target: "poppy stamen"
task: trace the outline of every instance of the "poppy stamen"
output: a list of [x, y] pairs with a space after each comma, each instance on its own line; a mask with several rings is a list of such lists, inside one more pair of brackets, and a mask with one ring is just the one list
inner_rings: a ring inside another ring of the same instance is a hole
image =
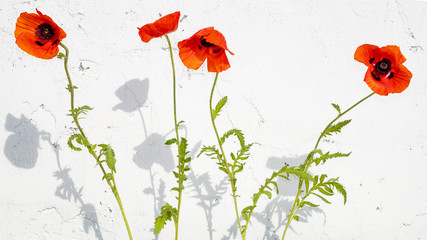
[[54, 35], [55, 33], [51, 25], [47, 23], [43, 23], [43, 24], [38, 25], [35, 30], [36, 35], [39, 39], [43, 40], [47, 40], [51, 39]]
[[388, 74], [391, 70], [391, 61], [389, 59], [383, 58], [382, 60], [375, 64], [375, 69], [376, 73], [384, 75]]

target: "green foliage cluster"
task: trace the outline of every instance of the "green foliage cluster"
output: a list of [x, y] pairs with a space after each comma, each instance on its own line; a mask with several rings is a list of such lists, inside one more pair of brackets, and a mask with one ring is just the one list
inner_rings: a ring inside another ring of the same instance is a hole
[[[342, 195], [344, 199], [344, 205], [347, 200], [347, 193], [343, 185], [339, 183], [338, 178], [328, 178], [326, 174], [321, 174], [309, 178], [305, 176], [299, 176], [299, 185], [291, 212], [288, 216], [287, 224], [282, 239], [284, 238], [287, 228], [292, 220], [299, 220], [299, 216], [296, 214], [298, 210], [306, 206], [313, 207], [318, 207], [320, 204], [312, 202], [310, 195], [328, 204], [332, 203], [326, 198], [333, 196], [336, 192]], [[338, 152], [334, 153], [327, 152], [325, 153], [320, 149], [318, 147], [320, 140], [324, 137], [340, 133], [343, 127], [349, 124], [352, 120], [345, 120], [334, 124], [339, 118], [351, 109], [346, 110], [345, 112], [341, 112], [339, 105], [332, 103], [332, 106], [336, 109], [338, 113], [337, 117], [328, 124], [318, 138], [315, 148], [307, 156], [305, 162], [298, 167], [301, 170], [308, 174], [308, 170], [313, 163], [317, 166], [321, 164], [325, 164], [327, 160], [335, 158], [347, 157], [352, 153], [342, 153]]]
[[[114, 181], [114, 174], [116, 171], [115, 165], [117, 160], [116, 161], [114, 150], [109, 145], [105, 144], [90, 144], [86, 136], [81, 133], [75, 133], [69, 137], [68, 145], [72, 150], [79, 151], [83, 150], [72, 142], [75, 142], [82, 146], [86, 147], [91, 154], [95, 157], [98, 165], [100, 165], [103, 170], [105, 169], [102, 164], [106, 164], [110, 172], [108, 173], [104, 171], [104, 175], [102, 179], [106, 179], [108, 181]], [[71, 110], [69, 115], [73, 117], [74, 121], [81, 119], [80, 116], [82, 114], [86, 115], [88, 111], [92, 110], [92, 108], [86, 105], [81, 107], [75, 108]]]
[[[236, 174], [244, 170], [245, 161], [249, 158], [250, 153], [250, 149], [255, 143], [246, 144], [244, 135], [241, 130], [237, 129], [231, 129], [223, 134], [219, 139], [219, 151], [215, 145], [209, 146], [203, 146], [200, 153], [199, 152], [198, 157], [204, 153], [212, 159], [216, 159], [220, 170], [229, 176], [233, 192], [237, 191], [236, 183], [237, 181]], [[240, 149], [235, 152], [236, 153], [231, 152], [230, 155], [232, 162], [227, 161], [222, 148], [226, 141], [230, 136], [234, 136], [239, 140]], [[213, 122], [219, 114], [221, 110], [225, 105], [227, 101], [227, 97], [223, 97], [217, 104], [212, 113]]]
[[[187, 149], [188, 145], [186, 138], [181, 137], [181, 141], [179, 141], [175, 138], [170, 139], [165, 142], [166, 145], [176, 144], [178, 148], [178, 162], [177, 171], [172, 171], [176, 179], [177, 179], [178, 187], [174, 187], [170, 190], [178, 192], [178, 197], [175, 198], [179, 201], [179, 200], [184, 189], [184, 183], [188, 178], [186, 174], [190, 169], [189, 164], [192, 158], [187, 155], [190, 153]], [[155, 223], [154, 234], [158, 234], [164, 227], [167, 221], [174, 221], [176, 226], [178, 221], [179, 215], [179, 210], [167, 203], [161, 208], [161, 214], [155, 218]], [[182, 122], [183, 124], [183, 120], [176, 125], [177, 129]]]

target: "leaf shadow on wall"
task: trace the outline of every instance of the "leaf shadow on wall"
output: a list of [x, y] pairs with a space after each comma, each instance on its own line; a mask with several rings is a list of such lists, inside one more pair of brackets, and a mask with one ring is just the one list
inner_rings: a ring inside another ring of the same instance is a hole
[[[228, 180], [228, 176], [224, 177], [218, 184], [214, 186], [208, 173], [204, 173], [201, 175], [196, 175], [192, 169], [190, 169], [190, 173], [188, 175], [189, 182], [189, 186], [190, 190], [195, 194], [190, 197], [194, 198], [198, 198], [199, 202], [196, 204], [203, 209], [206, 219], [207, 228], [210, 240], [213, 240], [213, 233], [215, 230], [213, 227], [213, 209], [220, 204], [222, 197], [227, 191], [228, 186], [229, 182]], [[192, 160], [194, 160], [195, 154], [199, 151], [201, 144], [200, 140], [193, 148], [190, 155]]]
[[82, 197], [83, 187], [79, 187], [78, 191], [69, 173], [72, 170], [69, 168], [64, 168], [61, 166], [59, 153], [60, 147], [57, 142], [53, 143], [51, 137], [49, 133], [42, 135], [42, 139], [48, 142], [52, 147], [55, 153], [58, 169], [53, 175], [57, 180], [61, 181], [55, 192], [56, 196], [69, 202], [72, 200], [80, 204], [80, 211], [79, 215], [83, 218], [83, 227], [84, 231], [88, 234], [90, 229], [92, 229], [95, 235], [96, 239], [103, 240], [103, 238], [98, 221], [96, 210], [94, 205], [89, 203], [85, 203]]
[[[269, 202], [261, 213], [259, 208], [255, 208], [248, 226], [248, 232], [249, 234], [254, 231], [251, 224], [255, 219], [266, 227], [262, 239], [265, 240], [274, 240], [281, 239], [282, 233], [277, 231], [283, 228], [286, 223], [287, 218], [286, 218], [292, 207], [293, 203], [293, 199], [298, 186], [298, 180], [290, 176], [291, 182], [281, 178], [276, 179], [279, 190], [278, 196], [271, 199], [269, 199], [263, 194], [257, 205], [261, 205], [263, 201]], [[302, 155], [294, 158], [280, 157], [270, 157], [267, 161], [266, 166], [274, 171], [277, 171], [286, 165], [297, 166], [303, 163], [308, 155]], [[322, 209], [316, 208], [306, 207], [299, 210], [298, 214], [300, 218], [299, 222], [307, 222], [307, 218], [311, 216], [315, 212], [323, 213]], [[241, 233], [238, 233], [238, 224], [236, 219], [235, 222], [228, 228], [228, 235], [224, 236], [221, 240], [228, 240], [236, 238]], [[239, 206], [242, 209], [247, 206]], [[275, 189], [272, 190], [273, 194], [275, 194]], [[293, 230], [292, 225], [289, 227]]]
[[[278, 232], [278, 230], [283, 231], [287, 221], [287, 216], [291, 210], [298, 186], [298, 178], [290, 176], [290, 181], [282, 178], [277, 179], [277, 182], [279, 190], [278, 196], [269, 202], [262, 213], [253, 214], [255, 218], [266, 226], [263, 238], [267, 240], [281, 238], [283, 232]], [[286, 165], [297, 166], [304, 163], [307, 156], [307, 154], [292, 158], [286, 157], [270, 157], [267, 161], [266, 166], [274, 171], [277, 171]], [[308, 222], [308, 218], [312, 216], [315, 213], [319, 213], [324, 214], [323, 209], [306, 206], [298, 211], [299, 221], [304, 223]], [[291, 223], [290, 229], [295, 232]], [[275, 233], [279, 233], [280, 237]]]
[[22, 113], [19, 119], [10, 114], [8, 114], [6, 118], [5, 129], [13, 134], [8, 137], [5, 143], [4, 149], [4, 153], [7, 158], [15, 167], [27, 169], [34, 168], [38, 158], [38, 150], [40, 147], [39, 141], [41, 133], [33, 123], [27, 118]]
[[[149, 79], [145, 78], [144, 80], [136, 79], [131, 79], [121, 86], [115, 91], [115, 95], [122, 101], [111, 109], [116, 110], [120, 110], [129, 113], [138, 112], [141, 118], [145, 139], [142, 143], [134, 148], [135, 152], [133, 159], [134, 162], [138, 167], [149, 171], [151, 186], [143, 190], [144, 193], [148, 195], [153, 195], [154, 209], [155, 216], [159, 216], [161, 207], [165, 202], [165, 182], [160, 179], [160, 183], [157, 189], [155, 185], [155, 174], [153, 174], [152, 169], [153, 165], [156, 164], [161, 165], [166, 172], [171, 172], [175, 165], [172, 153], [171, 148], [165, 145], [166, 137], [158, 133], [151, 133], [149, 136], [148, 133], [143, 115], [141, 109], [148, 99]], [[158, 235], [156, 235], [154, 239], [158, 239]]]
[[89, 229], [93, 229], [98, 240], [103, 240], [103, 238], [97, 221], [97, 217], [95, 207], [91, 204], [84, 203], [81, 196], [82, 187], [77, 191], [73, 181], [69, 175], [70, 168], [62, 168], [60, 164], [59, 151], [59, 145], [56, 143], [52, 143], [50, 133], [43, 131], [39, 131], [35, 125], [27, 118], [22, 113], [19, 119], [10, 114], [8, 114], [6, 120], [5, 129], [13, 133], [7, 138], [4, 149], [4, 152], [9, 161], [16, 167], [28, 169], [34, 167], [38, 159], [38, 149], [40, 149], [40, 139], [48, 142], [52, 146], [55, 153], [59, 171], [54, 171], [54, 177], [63, 182], [55, 190], [55, 195], [63, 199], [68, 199], [69, 202], [73, 196], [75, 202], [78, 201], [81, 205], [80, 215], [82, 215], [83, 221], [83, 227], [86, 233], [88, 233]]

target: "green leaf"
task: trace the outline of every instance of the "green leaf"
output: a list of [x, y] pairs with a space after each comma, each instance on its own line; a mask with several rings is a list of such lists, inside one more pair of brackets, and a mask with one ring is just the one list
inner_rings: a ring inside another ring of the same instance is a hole
[[183, 123], [185, 122], [182, 120], [177, 123], [177, 127], [178, 127]]
[[299, 221], [299, 216], [298, 215], [294, 215], [293, 218], [297, 221]]
[[340, 106], [338, 104], [332, 103], [331, 103], [333, 107], [337, 110], [340, 115], [341, 113]]
[[171, 145], [177, 142], [176, 138], [173, 138], [168, 140], [164, 143], [167, 145]]
[[174, 221], [175, 220], [177, 216], [177, 209], [166, 203], [161, 209], [161, 214], [157, 217], [156, 217], [154, 225], [155, 225], [154, 230], [154, 234], [158, 234], [164, 227], [167, 221], [171, 221], [173, 217]]
[[318, 165], [321, 163], [323, 164], [329, 159], [341, 157], [347, 157], [352, 153], [342, 153], [338, 152], [330, 154], [330, 152], [326, 152], [328, 153], [323, 154], [319, 157], [314, 159], [313, 162], [315, 162], [317, 166]]
[[107, 146], [107, 148], [105, 150], [106, 161], [107, 165], [112, 172], [116, 172], [115, 165], [116, 161], [115, 154], [113, 150], [110, 146]]
[[67, 143], [69, 147], [73, 150], [78, 151], [82, 151], [82, 149], [78, 147], [75, 147], [72, 142], [74, 140], [76, 140], [76, 142], [82, 144], [82, 135], [80, 134], [74, 134], [70, 136], [68, 141]]
[[314, 204], [308, 201], [305, 201], [301, 202], [300, 208], [305, 207], [303, 206], [307, 205], [311, 207], [318, 207], [319, 205], [318, 204]]
[[60, 59], [63, 59], [65, 56], [65, 54], [61, 52], [59, 52], [56, 57]]
[[226, 96], [222, 98], [217, 104], [212, 113], [213, 119], [215, 120], [224, 105], [226, 104], [227, 100], [227, 96]]
[[338, 192], [343, 196], [344, 200], [344, 204], [346, 204], [347, 198], [347, 193], [343, 185], [337, 182], [334, 182], [333, 185]]
[[113, 174], [112, 173], [109, 173], [105, 174], [102, 178], [103, 181], [105, 179], [109, 181], [113, 179]]
[[224, 143], [226, 138], [227, 138], [232, 135], [235, 135], [238, 139], [241, 147], [243, 150], [246, 146], [245, 145], [245, 140], [244, 135], [241, 130], [237, 129], [232, 129], [230, 130], [224, 134], [222, 138], [221, 137], [221, 142]]
[[266, 191], [261, 192], [266, 195], [267, 195], [270, 200], [272, 196], [272, 193], [268, 191], [264, 190]]
[[336, 124], [330, 126], [325, 130], [324, 135], [332, 135], [332, 133], [337, 133], [341, 132], [341, 129], [345, 126], [351, 122], [351, 120], [346, 120], [339, 122]]
[[248, 215], [254, 208], [254, 206], [247, 206], [249, 207], [245, 207], [241, 212], [242, 215], [245, 220], [248, 221], [249, 217], [249, 215]]
[[310, 193], [318, 197], [323, 201], [328, 204], [331, 204], [327, 199], [320, 195], [316, 193], [312, 193], [314, 192]]
[[167, 218], [166, 220], [163, 216], [159, 216], [155, 218], [155, 221], [154, 234], [158, 234], [164, 227], [167, 220]]

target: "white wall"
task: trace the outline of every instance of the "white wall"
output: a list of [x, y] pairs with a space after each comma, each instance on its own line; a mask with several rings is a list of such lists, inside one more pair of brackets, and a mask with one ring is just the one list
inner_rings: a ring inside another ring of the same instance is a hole
[[[232, 68], [220, 74], [215, 99], [228, 95], [229, 103], [217, 123], [221, 132], [233, 127], [243, 129], [247, 139], [262, 144], [255, 147], [243, 173], [238, 176], [239, 207], [250, 204], [252, 194], [270, 173], [283, 163], [296, 164], [312, 149], [320, 131], [336, 114], [330, 102], [338, 103], [344, 109], [372, 92], [362, 80], [367, 67], [353, 59], [354, 50], [361, 44], [398, 45], [407, 59], [406, 66], [413, 74], [412, 82], [405, 92], [384, 97], [376, 95], [348, 114], [353, 121], [341, 134], [321, 143], [321, 148], [353, 153], [349, 158], [332, 160], [324, 166], [312, 169], [312, 173], [326, 173], [333, 178], [339, 176], [348, 193], [348, 202], [344, 206], [339, 196], [334, 197], [331, 205], [322, 204], [319, 209], [302, 209], [303, 222], [294, 222], [286, 239], [352, 239], [356, 240], [385, 239], [427, 239], [427, 188], [425, 184], [427, 165], [427, 55], [427, 1], [342, 1], [225, 0], [211, 1], [183, 0], [136, 1], [66, 0], [34, 0], [22, 1], [0, 0], [0, 77], [0, 147], [0, 239], [95, 239], [99, 240], [126, 239], [127, 235], [118, 206], [107, 184], [101, 180], [101, 173], [88, 153], [71, 151], [66, 144], [74, 126], [67, 114], [69, 100], [62, 60], [38, 60], [16, 47], [13, 31], [20, 12], [35, 12], [35, 8], [52, 17], [68, 34], [63, 41], [70, 49], [70, 71], [76, 86], [76, 104], [94, 107], [82, 124], [92, 142], [112, 144], [118, 158], [116, 179], [128, 219], [135, 239], [173, 239], [173, 224], [169, 223], [157, 238], [152, 233], [154, 219], [165, 200], [175, 205], [175, 194], [168, 190], [176, 185], [172, 172], [176, 161], [176, 148], [163, 146], [164, 140], [173, 136], [171, 72], [166, 40], [162, 37], [145, 44], [140, 41], [137, 28], [166, 14], [180, 10], [182, 17], [178, 30], [169, 36], [174, 46], [178, 81], [178, 118], [187, 122], [181, 133], [187, 137], [192, 156], [197, 155], [201, 146], [215, 144], [214, 134], [211, 128], [208, 107], [209, 94], [214, 75], [207, 72], [205, 64], [199, 71], [187, 70], [178, 59], [176, 43], [204, 27], [213, 26], [225, 35], [229, 48], [236, 54], [229, 57]], [[193, 160], [191, 173], [185, 189], [180, 224], [180, 239], [238, 239], [230, 188], [226, 178], [211, 159], [202, 156]], [[295, 180], [292, 184], [280, 183], [281, 193], [270, 200], [263, 197], [255, 211], [247, 239], [279, 239], [283, 231], [283, 223], [296, 190]]]

